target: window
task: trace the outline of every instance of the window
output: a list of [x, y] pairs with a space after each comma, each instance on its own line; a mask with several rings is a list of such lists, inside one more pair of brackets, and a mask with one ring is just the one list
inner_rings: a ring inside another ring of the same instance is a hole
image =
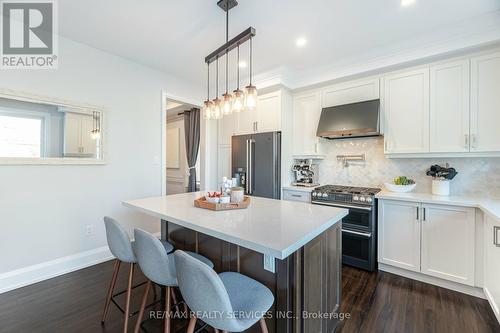
[[0, 157], [15, 157], [36, 158], [44, 156], [44, 132], [45, 120], [43, 116], [25, 115], [16, 115], [5, 113], [0, 111]]

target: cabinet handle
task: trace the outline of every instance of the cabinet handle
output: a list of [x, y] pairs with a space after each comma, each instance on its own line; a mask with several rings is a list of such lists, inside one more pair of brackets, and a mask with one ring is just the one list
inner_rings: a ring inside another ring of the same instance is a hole
[[465, 134], [465, 141], [464, 146], [466, 149], [469, 148], [469, 135], [467, 134]]
[[477, 136], [476, 134], [472, 134], [471, 137], [472, 141], [471, 139], [472, 143], [472, 148], [477, 148]]
[[258, 122], [255, 122], [255, 130], [257, 133], [258, 129]]
[[426, 221], [426, 208], [422, 208], [423, 212], [423, 221]]
[[293, 197], [301, 198], [303, 196], [296, 194], [291, 194], [292, 198]]
[[500, 247], [500, 244], [498, 240], [498, 232], [500, 231], [500, 227], [498, 226], [494, 226], [493, 229], [494, 235], [493, 240], [493, 244], [498, 247]]
[[416, 220], [418, 221], [420, 219], [419, 216], [419, 207], [416, 207]]

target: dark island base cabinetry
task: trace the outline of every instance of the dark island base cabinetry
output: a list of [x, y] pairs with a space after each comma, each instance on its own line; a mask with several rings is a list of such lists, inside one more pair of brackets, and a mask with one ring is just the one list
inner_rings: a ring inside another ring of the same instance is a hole
[[[275, 274], [264, 269], [264, 255], [260, 253], [227, 242], [162, 220], [162, 238], [170, 240], [176, 248], [197, 252], [214, 261], [216, 272], [229, 271], [235, 271], [253, 278], [267, 286], [273, 293], [275, 297], [275, 302], [266, 321], [270, 333], [327, 333], [334, 332], [339, 323], [338, 314], [340, 308], [341, 288], [341, 222], [337, 223], [284, 260], [275, 259]], [[245, 332], [261, 332], [258, 323]]]

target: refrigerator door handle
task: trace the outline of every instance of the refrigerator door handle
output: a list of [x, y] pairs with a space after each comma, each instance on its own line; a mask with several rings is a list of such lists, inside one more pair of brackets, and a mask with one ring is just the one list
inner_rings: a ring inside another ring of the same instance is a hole
[[253, 194], [253, 148], [252, 144], [255, 143], [255, 139], [249, 139], [248, 142], [248, 152], [247, 165], [248, 163], [247, 170], [247, 179], [248, 189], [247, 191], [249, 195]]
[[246, 141], [246, 173], [245, 186], [245, 190], [247, 194], [250, 194], [249, 187], [250, 180], [250, 176], [249, 157], [249, 147], [250, 141], [248, 138]]

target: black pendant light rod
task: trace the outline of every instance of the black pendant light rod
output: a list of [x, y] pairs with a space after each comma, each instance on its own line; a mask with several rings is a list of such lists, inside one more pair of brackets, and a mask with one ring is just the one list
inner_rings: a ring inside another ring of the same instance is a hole
[[224, 55], [234, 49], [238, 47], [239, 45], [244, 43], [256, 35], [256, 31], [254, 27], [250, 27], [243, 31], [237, 36], [233, 38], [229, 41], [207, 56], [206, 55], [205, 62], [207, 63], [211, 63], [215, 61], [219, 57]]
[[210, 64], [207, 64], [207, 101], [210, 100]]
[[250, 63], [249, 67], [250, 71], [249, 76], [249, 82], [251, 86], [252, 84], [252, 55], [253, 51], [252, 46], [252, 37], [250, 37]]
[[216, 98], [218, 98], [218, 85], [219, 81], [218, 77], [219, 71], [219, 57], [217, 57], [216, 60]]
[[240, 59], [240, 50], [239, 45], [238, 43], [237, 50], [237, 90], [239, 90], [240, 73], [239, 67]]

